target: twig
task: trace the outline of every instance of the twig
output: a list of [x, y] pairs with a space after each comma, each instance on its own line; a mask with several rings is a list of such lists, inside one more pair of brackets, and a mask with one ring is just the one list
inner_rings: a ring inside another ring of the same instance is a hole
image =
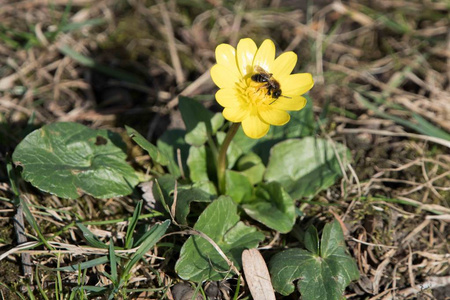
[[[23, 212], [22, 205], [18, 204], [16, 213], [13, 220], [14, 220], [14, 226], [17, 238], [17, 243], [20, 244], [27, 242], [27, 239], [25, 233], [25, 228], [23, 216]], [[32, 270], [31, 258], [29, 254], [25, 253], [21, 256], [23, 274], [28, 277], [30, 277], [32, 282], [33, 271]]]
[[403, 299], [407, 297], [412, 295], [417, 294], [427, 289], [434, 289], [445, 286], [450, 285], [450, 276], [442, 277], [438, 277], [434, 276], [432, 277], [428, 277], [427, 280], [419, 284], [417, 284], [415, 288], [413, 287], [407, 288], [394, 293], [395, 294], [389, 294], [382, 298], [382, 300], [386, 300]]
[[168, 12], [166, 6], [164, 2], [160, 0], [157, 1], [161, 9], [161, 13], [166, 31], [168, 46], [172, 64], [175, 70], [176, 81], [179, 86], [185, 82], [185, 78], [183, 73], [179, 56], [176, 47], [175, 43], [175, 39], [173, 29]]
[[413, 138], [421, 139], [427, 141], [433, 142], [444, 146], [450, 148], [450, 141], [435, 137], [423, 135], [410, 133], [398, 133], [385, 130], [378, 130], [363, 128], [359, 128], [353, 129], [345, 128], [343, 129], [338, 129], [339, 134], [340, 133], [365, 133], [381, 135], [390, 136], [406, 137]]

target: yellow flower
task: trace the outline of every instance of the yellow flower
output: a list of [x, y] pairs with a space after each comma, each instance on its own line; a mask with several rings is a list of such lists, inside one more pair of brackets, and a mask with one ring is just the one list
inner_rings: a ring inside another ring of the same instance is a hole
[[[237, 49], [228, 44], [220, 44], [215, 51], [217, 63], [211, 70], [211, 78], [220, 89], [215, 96], [218, 103], [224, 107], [223, 115], [227, 120], [237, 123], [242, 122], [243, 130], [248, 137], [256, 139], [260, 138], [267, 134], [271, 125], [282, 126], [290, 120], [290, 115], [285, 111], [298, 111], [306, 105], [306, 99], [302, 95], [312, 88], [314, 84], [311, 74], [305, 73], [291, 74], [297, 62], [297, 55], [292, 51], [283, 53], [275, 59], [275, 44], [267, 38], [258, 49], [254, 41], [249, 38], [239, 40]], [[277, 88], [282, 91], [280, 96], [276, 93]]]

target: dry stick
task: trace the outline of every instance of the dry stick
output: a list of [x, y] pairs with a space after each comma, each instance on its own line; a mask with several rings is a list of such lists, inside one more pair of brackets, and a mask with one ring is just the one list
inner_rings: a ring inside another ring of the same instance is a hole
[[431, 220], [425, 220], [410, 233], [401, 241], [401, 244], [405, 244], [406, 243], [410, 240], [427, 226], [430, 224]]
[[173, 30], [173, 29], [167, 9], [164, 2], [161, 0], [157, 0], [158, 3], [161, 9], [161, 13], [166, 31], [169, 51], [171, 58], [172, 64], [175, 70], [176, 81], [179, 86], [185, 82], [184, 73], [183, 75], [180, 59], [177, 52]]
[[[0, 261], [9, 256], [15, 254], [21, 254], [38, 255], [55, 253], [56, 254], [64, 254], [66, 253], [76, 255], [80, 255], [84, 254], [88, 255], [92, 254], [93, 255], [97, 254], [98, 255], [107, 254], [109, 250], [108, 249], [104, 249], [92, 247], [86, 247], [74, 246], [74, 245], [56, 242], [47, 242], [55, 248], [61, 248], [67, 250], [31, 250], [25, 249], [36, 246], [40, 242], [26, 242], [19, 245], [5, 252], [0, 255]], [[116, 253], [125, 254], [135, 253], [140, 248], [135, 246], [135, 248], [123, 250], [115, 250]], [[157, 259], [164, 260], [165, 258], [149, 254], [145, 255]]]
[[175, 107], [178, 103], [179, 99], [179, 96], [190, 96], [194, 95], [194, 93], [198, 88], [202, 87], [202, 90], [204, 87], [208, 87], [208, 88], [213, 86], [212, 81], [210, 76], [210, 72], [209, 70], [205, 72], [187, 87], [176, 97], [171, 100], [170, 101], [166, 106], [168, 110], [170, 110]]
[[344, 221], [347, 216], [353, 207], [355, 203], [361, 199], [362, 195], [362, 191], [360, 182], [358, 177], [355, 171], [351, 165], [352, 164], [348, 163], [347, 166], [354, 177], [357, 185], [358, 193], [358, 198], [352, 200], [352, 201], [349, 205], [342, 219]]
[[382, 300], [387, 300], [404, 299], [409, 296], [415, 294], [417, 294], [427, 289], [434, 289], [450, 285], [450, 276], [443, 277], [431, 276], [426, 279], [427, 280], [421, 283], [417, 284], [415, 288], [413, 287], [407, 288], [399, 291], [394, 294], [395, 295], [389, 294], [382, 298]]
[[360, 128], [352, 129], [345, 128], [343, 129], [338, 129], [339, 134], [340, 133], [365, 133], [381, 135], [390, 136], [406, 137], [413, 138], [421, 139], [427, 141], [433, 142], [444, 146], [450, 148], [450, 141], [435, 137], [423, 135], [410, 133], [398, 133], [385, 130], [377, 130], [364, 128]]
[[[23, 209], [21, 204], [19, 204], [17, 208], [17, 211], [14, 217], [14, 226], [17, 238], [17, 242], [19, 245], [27, 242], [27, 239], [25, 233], [25, 229], [23, 215]], [[30, 255], [26, 253], [23, 253], [21, 257], [23, 274], [28, 277], [30, 277], [32, 282], [32, 276], [33, 274]]]

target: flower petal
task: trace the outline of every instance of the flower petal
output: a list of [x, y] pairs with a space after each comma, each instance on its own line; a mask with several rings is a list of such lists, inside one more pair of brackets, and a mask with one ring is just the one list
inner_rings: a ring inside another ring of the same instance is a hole
[[285, 124], [290, 121], [290, 116], [286, 111], [273, 108], [271, 105], [263, 105], [265, 106], [260, 106], [258, 110], [259, 115], [263, 121], [269, 124], [274, 125], [280, 126]]
[[241, 104], [241, 105], [234, 107], [225, 107], [222, 113], [225, 119], [236, 123], [241, 122], [249, 115], [250, 111], [249, 107]]
[[262, 68], [268, 72], [272, 72], [270, 71], [271, 69], [274, 61], [275, 55], [275, 51], [276, 51], [274, 43], [271, 40], [268, 39], [264, 40], [260, 47], [257, 51], [253, 61], [253, 67], [258, 66]]
[[223, 65], [219, 64], [217, 64], [212, 67], [210, 71], [211, 77], [215, 84], [220, 88], [232, 88], [236, 86], [236, 84], [239, 80], [239, 78], [228, 68]]
[[260, 118], [256, 113], [253, 113], [249, 115], [242, 121], [242, 127], [245, 134], [249, 137], [254, 139], [258, 139], [266, 135], [270, 128], [270, 125], [266, 123], [262, 120]]
[[228, 44], [221, 44], [216, 47], [215, 54], [216, 60], [218, 65], [219, 64], [225, 66], [231, 70], [237, 77], [240, 77], [240, 73], [238, 68], [237, 66], [236, 57], [236, 53], [235, 48]]
[[271, 104], [272, 107], [278, 109], [290, 111], [296, 111], [301, 110], [305, 106], [307, 101], [304, 97], [300, 96], [294, 96], [290, 98], [280, 97], [275, 101]]
[[301, 95], [307, 92], [313, 87], [314, 83], [311, 73], [299, 73], [297, 74], [293, 74], [288, 76], [283, 79], [280, 79], [280, 84], [282, 89], [283, 95], [290, 97]]
[[237, 53], [236, 57], [237, 61], [237, 64], [242, 76], [244, 76], [248, 74], [253, 72], [253, 68], [252, 65], [254, 58], [255, 54], [257, 51], [257, 47], [255, 43], [252, 39], [248, 38], [245, 38], [240, 40], [237, 46]]
[[236, 89], [232, 88], [222, 88], [224, 89], [220, 89], [216, 92], [215, 97], [218, 103], [223, 107], [235, 107], [240, 105], [240, 103], [238, 93]]
[[297, 54], [291, 51], [283, 53], [281, 55], [276, 58], [273, 64], [271, 71], [272, 74], [273, 72], [273, 76], [279, 80], [291, 74], [297, 62]]

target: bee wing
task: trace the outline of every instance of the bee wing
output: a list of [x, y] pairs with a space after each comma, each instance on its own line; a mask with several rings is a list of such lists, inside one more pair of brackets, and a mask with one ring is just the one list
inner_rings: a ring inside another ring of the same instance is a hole
[[254, 68], [256, 72], [262, 73], [264, 74], [268, 74], [263, 68], [257, 65], [254, 67]]

